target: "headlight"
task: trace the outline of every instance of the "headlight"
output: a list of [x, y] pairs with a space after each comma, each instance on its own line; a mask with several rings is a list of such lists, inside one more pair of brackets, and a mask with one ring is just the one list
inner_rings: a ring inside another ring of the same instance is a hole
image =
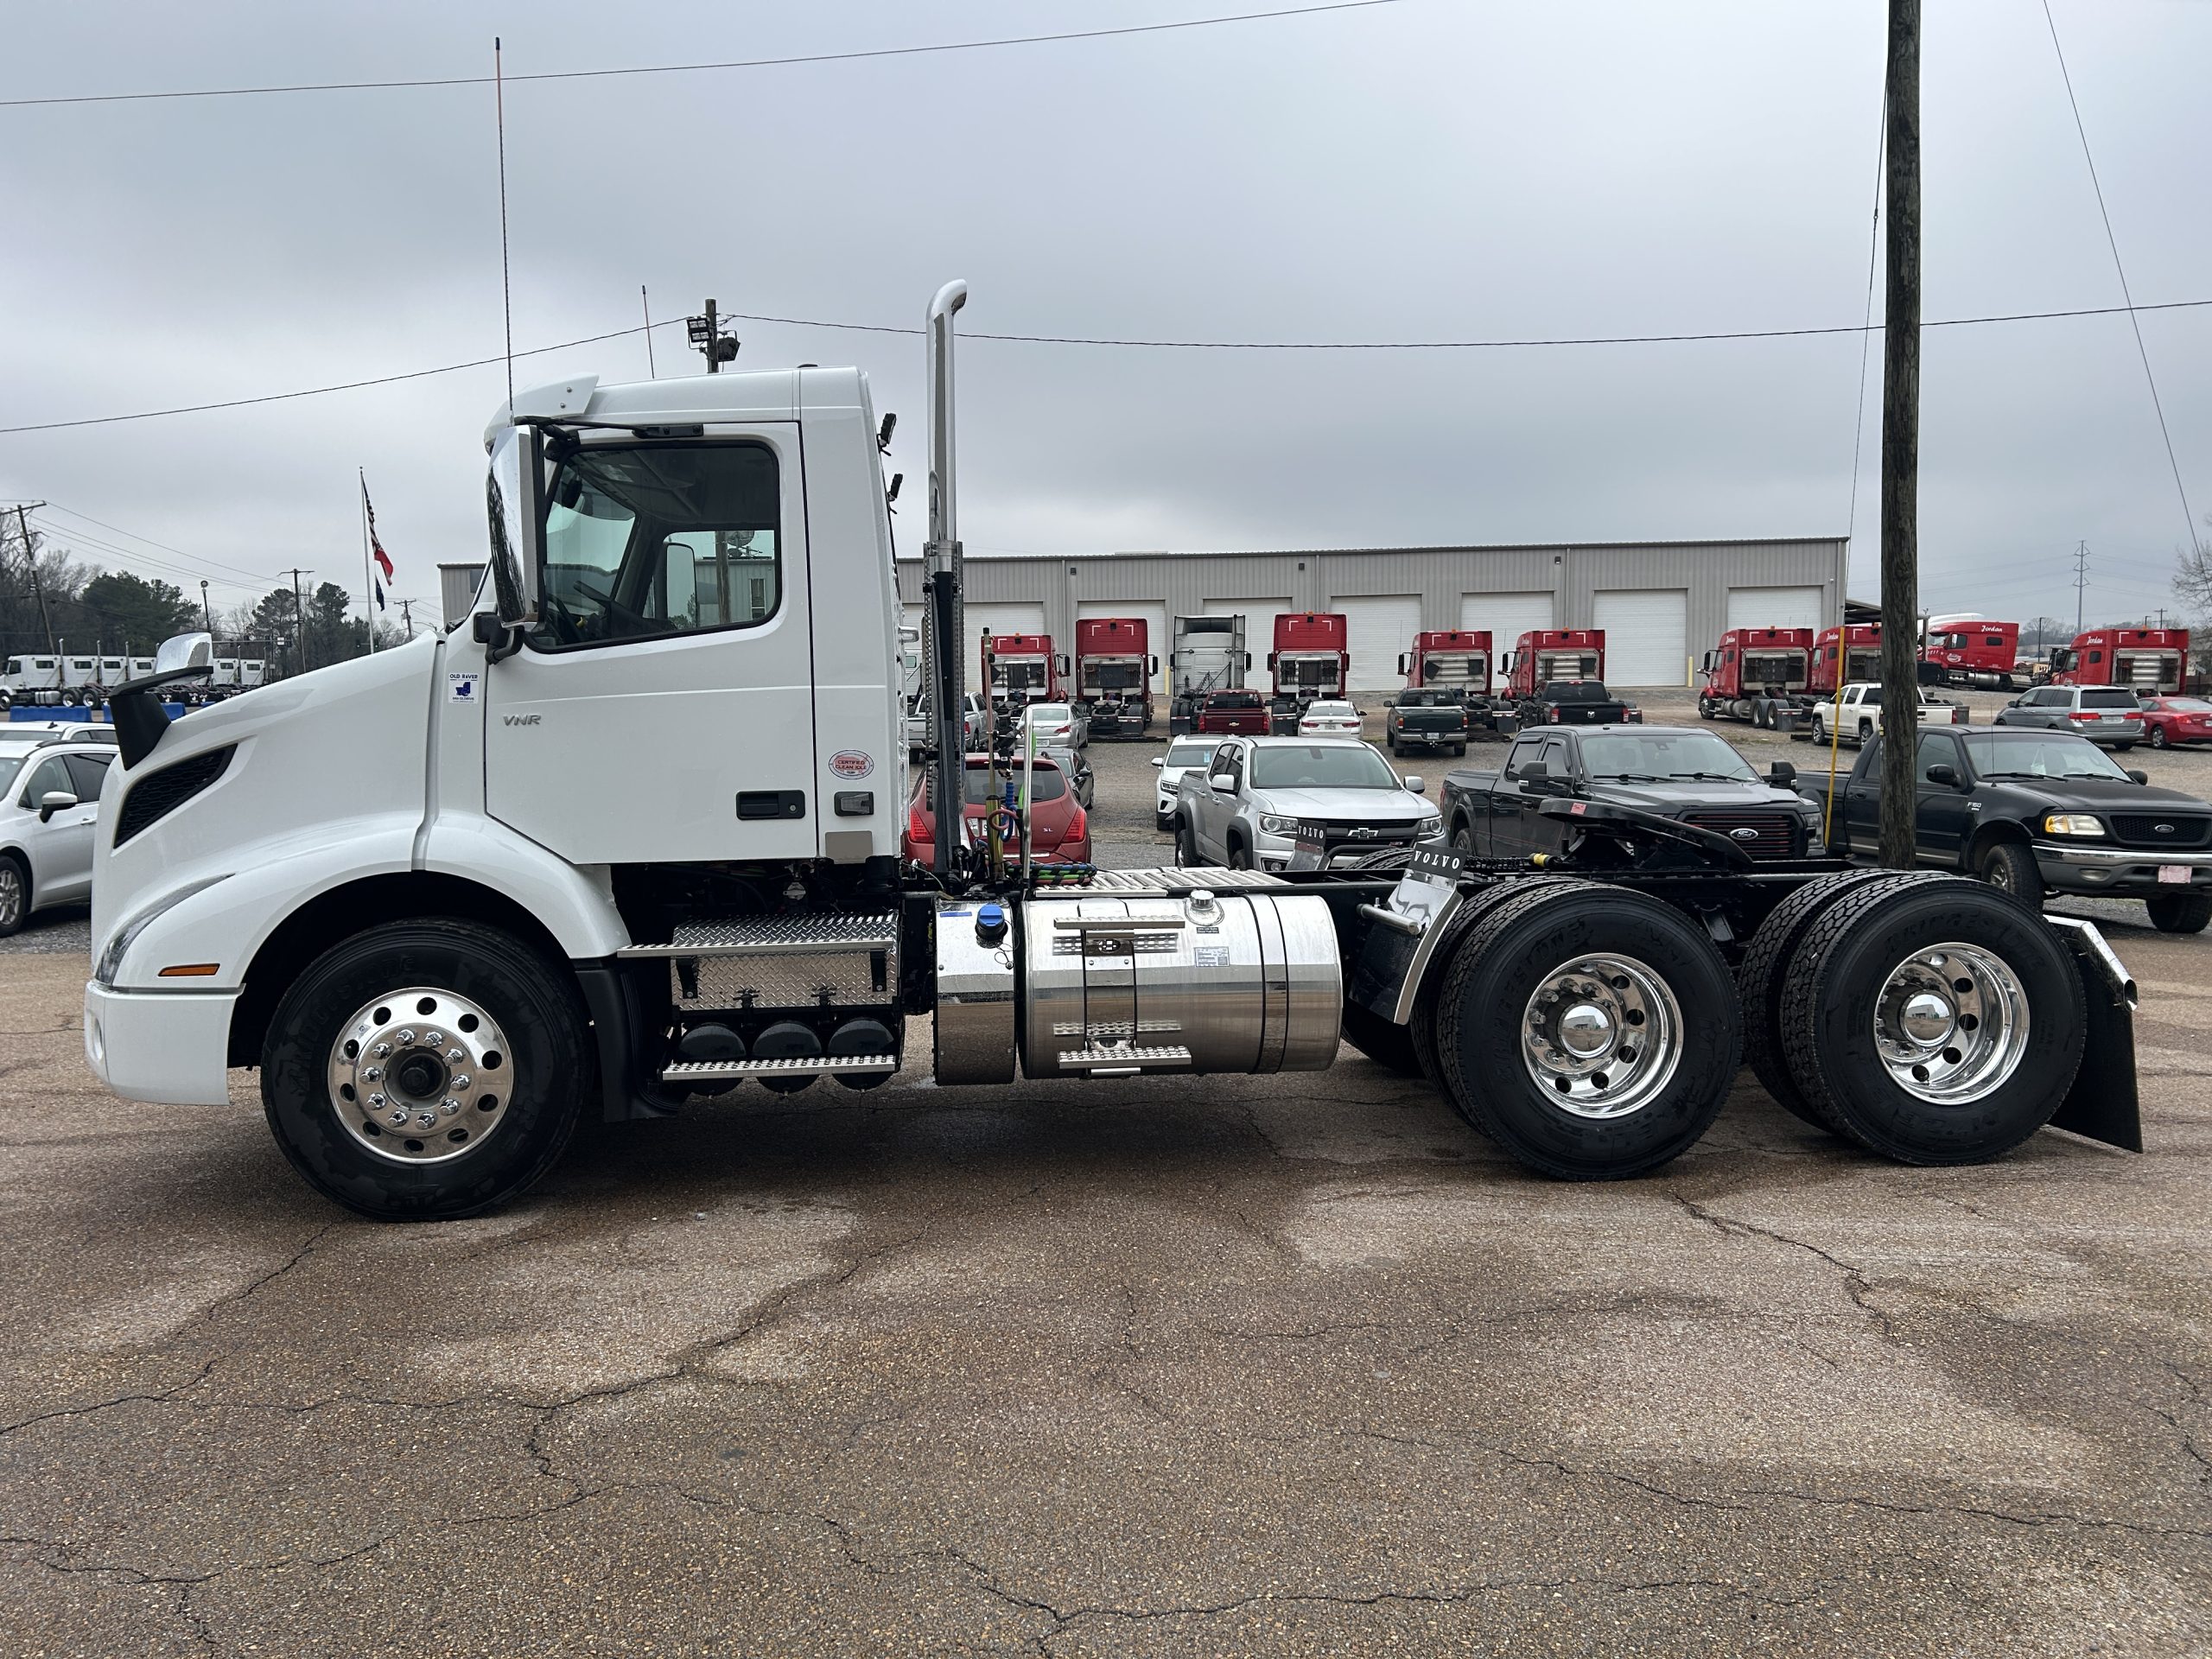
[[1416, 839], [1427, 839], [1440, 837], [1442, 833], [1443, 825], [1440, 815], [1431, 815], [1420, 819], [1415, 827]]
[[227, 873], [196, 881], [168, 893], [116, 929], [102, 950], [95, 967], [94, 981], [104, 988], [111, 988], [127, 950], [148, 925], [182, 901], [229, 877]]
[[2101, 822], [2094, 815], [2080, 813], [2050, 813], [2043, 819], [2043, 829], [2045, 834], [2063, 836], [2103, 837], [2106, 832]]
[[1266, 835], [1293, 836], [1296, 833], [1298, 820], [1294, 817], [1262, 814], [1258, 820], [1260, 830]]

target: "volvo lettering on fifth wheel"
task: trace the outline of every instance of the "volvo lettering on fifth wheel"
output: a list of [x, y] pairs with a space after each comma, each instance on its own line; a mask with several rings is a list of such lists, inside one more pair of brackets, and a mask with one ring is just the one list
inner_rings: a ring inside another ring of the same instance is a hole
[[[1433, 841], [1367, 853], [1284, 807], [1282, 869], [1040, 865], [1007, 728], [995, 728], [974, 814], [937, 814], [927, 871], [906, 860], [899, 617], [875, 412], [858, 371], [810, 368], [610, 385], [578, 376], [519, 391], [487, 429], [490, 583], [462, 626], [295, 678], [285, 698], [241, 697], [168, 722], [157, 694], [208, 671], [206, 636], [174, 639], [115, 711], [119, 760], [99, 820], [84, 1045], [92, 1067], [119, 1094], [188, 1108], [228, 1109], [230, 1067], [256, 1068], [269, 1125], [296, 1172], [329, 1200], [378, 1218], [466, 1216], [511, 1201], [554, 1166], [582, 1117], [663, 1116], [730, 1089], [879, 1088], [902, 1076], [956, 1085], [1324, 1069], [1343, 1039], [1383, 1068], [1433, 1086], [1519, 1163], [1563, 1179], [1635, 1176], [1698, 1141], [1746, 1060], [1783, 1105], [1908, 1163], [1993, 1159], [2049, 1123], [2137, 1145], [2127, 977], [2090, 923], [2045, 918], [1977, 880], [1753, 855], [1731, 836], [1630, 804], [1561, 793], [1529, 809], [1557, 826], [1542, 860], [1459, 856]], [[965, 285], [948, 285], [929, 312], [931, 518], [923, 558], [936, 754], [959, 754], [967, 665], [950, 354]], [[574, 778], [619, 752], [645, 790], [577, 791]]]

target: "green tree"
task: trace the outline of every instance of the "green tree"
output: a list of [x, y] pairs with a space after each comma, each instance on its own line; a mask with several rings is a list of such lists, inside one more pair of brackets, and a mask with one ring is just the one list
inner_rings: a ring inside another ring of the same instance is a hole
[[79, 601], [98, 620], [99, 636], [118, 648], [148, 655], [161, 640], [200, 626], [200, 607], [187, 600], [180, 588], [159, 579], [149, 581], [128, 571], [99, 575], [85, 585]]

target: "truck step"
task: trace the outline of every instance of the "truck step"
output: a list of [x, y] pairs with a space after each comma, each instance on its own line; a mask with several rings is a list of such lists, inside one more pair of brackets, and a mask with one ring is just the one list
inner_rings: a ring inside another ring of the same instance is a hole
[[1129, 1045], [1062, 1052], [1058, 1061], [1061, 1071], [1128, 1071], [1184, 1067], [1192, 1064], [1192, 1052], [1184, 1046], [1141, 1046]]
[[1262, 870], [1235, 870], [1220, 867], [1103, 869], [1097, 871], [1088, 890], [1093, 893], [1115, 891], [1183, 893], [1201, 888], [1217, 891], [1236, 888], [1268, 888], [1289, 886], [1277, 876]]
[[662, 1068], [661, 1079], [666, 1083], [683, 1083], [757, 1077], [894, 1072], [899, 1066], [899, 1057], [892, 1054], [866, 1055], [672, 1063]]
[[893, 949], [899, 940], [896, 912], [887, 910], [871, 913], [835, 913], [745, 918], [677, 925], [669, 943], [635, 944], [620, 949], [616, 955], [625, 958], [715, 957], [874, 951]]

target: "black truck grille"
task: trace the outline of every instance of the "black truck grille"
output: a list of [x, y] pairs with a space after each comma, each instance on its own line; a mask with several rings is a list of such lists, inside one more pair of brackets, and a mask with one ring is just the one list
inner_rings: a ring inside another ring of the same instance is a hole
[[1323, 823], [1325, 843], [1330, 853], [1379, 850], [1411, 845], [1416, 837], [1412, 825], [1389, 827], [1344, 823]]
[[2125, 814], [2113, 814], [2110, 819], [2116, 838], [2129, 847], [2198, 849], [2212, 842], [2212, 818], [2201, 816]]
[[[1745, 809], [1742, 810], [1700, 811], [1685, 815], [1683, 822], [1729, 836], [1753, 859], [1784, 860], [1802, 855], [1801, 822], [1796, 814], [1782, 810]], [[1754, 832], [1750, 836], [1737, 833], [1745, 829]]]

